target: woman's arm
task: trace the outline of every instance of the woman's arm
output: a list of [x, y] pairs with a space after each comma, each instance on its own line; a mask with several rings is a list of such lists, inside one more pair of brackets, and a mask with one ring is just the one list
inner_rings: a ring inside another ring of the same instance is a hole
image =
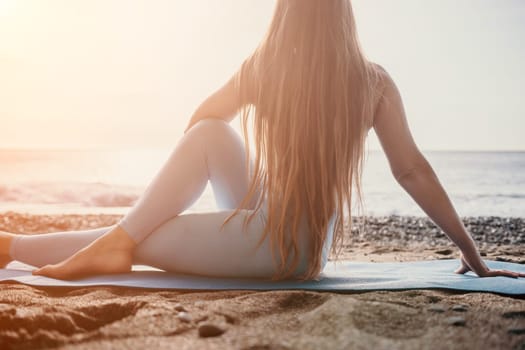
[[222, 119], [229, 122], [233, 119], [240, 108], [240, 99], [235, 82], [236, 76], [233, 76], [226, 84], [210, 96], [203, 102], [199, 106], [192, 116], [185, 130], [185, 133], [200, 120], [209, 118]]
[[490, 270], [483, 261], [472, 238], [465, 228], [431, 166], [417, 147], [411, 135], [406, 118], [400, 94], [395, 84], [387, 72], [381, 69], [383, 85], [383, 93], [374, 117], [374, 128], [389, 161], [392, 173], [398, 182], [427, 214], [446, 234], [459, 248], [462, 253], [462, 266], [455, 272], [464, 273], [472, 269], [479, 277], [496, 276], [504, 276], [517, 277], [525, 275], [505, 270]]

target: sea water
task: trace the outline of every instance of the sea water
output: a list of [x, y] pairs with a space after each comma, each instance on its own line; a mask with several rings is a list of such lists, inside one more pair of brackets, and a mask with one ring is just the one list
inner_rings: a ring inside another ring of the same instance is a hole
[[[0, 212], [12, 211], [34, 213], [125, 213], [141, 194], [170, 154], [169, 148], [159, 150], [97, 151], [69, 150], [65, 151], [19, 150], [0, 150]], [[441, 152], [424, 152], [461, 216], [490, 216], [525, 217], [525, 152]], [[366, 215], [410, 215], [421, 216], [426, 215], [392, 177], [386, 158], [381, 151], [369, 151], [366, 159], [363, 177], [363, 187]], [[208, 186], [201, 197], [189, 211], [194, 213], [216, 210], [212, 189]]]

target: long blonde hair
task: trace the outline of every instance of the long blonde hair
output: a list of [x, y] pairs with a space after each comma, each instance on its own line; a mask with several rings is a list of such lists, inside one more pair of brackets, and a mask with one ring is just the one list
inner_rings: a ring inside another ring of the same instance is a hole
[[302, 220], [306, 220], [311, 243], [309, 247], [307, 272], [301, 278], [315, 278], [320, 272], [322, 251], [331, 217], [335, 213], [335, 222], [333, 251], [336, 255], [342, 245], [345, 208], [351, 218], [353, 199], [361, 204], [361, 177], [365, 138], [371, 123], [377, 99], [376, 86], [378, 79], [375, 67], [364, 57], [358, 41], [352, 7], [349, 0], [278, 0], [270, 27], [265, 37], [256, 50], [243, 64], [237, 78], [242, 108], [241, 120], [246, 146], [249, 147], [248, 123], [252, 121], [255, 149], [255, 159], [251, 185], [247, 195], [240, 207], [246, 207], [261, 188], [264, 195], [258, 199], [256, 210], [260, 210], [264, 201], [268, 204], [267, 221], [261, 242], [269, 235], [272, 251], [279, 264], [279, 272], [274, 278], [286, 278], [293, 274], [299, 263], [299, 232]]

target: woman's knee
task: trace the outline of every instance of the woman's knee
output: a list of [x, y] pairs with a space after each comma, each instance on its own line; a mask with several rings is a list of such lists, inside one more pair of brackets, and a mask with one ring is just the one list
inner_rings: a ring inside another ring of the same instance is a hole
[[223, 133], [229, 133], [234, 131], [229, 124], [225, 121], [221, 119], [208, 118], [198, 121], [190, 130], [191, 133], [196, 134], [203, 135], [211, 137], [218, 134]]
[[189, 131], [188, 136], [193, 138], [208, 150], [217, 150], [225, 147], [230, 148], [233, 146], [238, 147], [243, 145], [242, 139], [232, 127], [225, 120], [209, 118], [208, 119], [204, 119], [196, 123]]

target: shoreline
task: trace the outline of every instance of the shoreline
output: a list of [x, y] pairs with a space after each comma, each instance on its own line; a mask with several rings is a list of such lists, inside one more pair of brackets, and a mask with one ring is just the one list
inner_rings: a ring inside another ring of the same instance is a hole
[[[0, 284], [0, 349], [59, 347], [65, 349], [121, 348], [276, 349], [356, 348], [401, 349], [469, 349], [478, 348], [507, 349], [522, 348], [525, 343], [525, 299], [488, 293], [467, 293], [439, 290], [382, 291], [344, 294], [327, 292], [283, 291], [256, 292], [252, 291], [178, 291], [146, 290], [110, 287], [68, 288], [38, 288], [10, 282]], [[428, 219], [420, 217], [390, 216], [386, 217], [367, 217], [368, 223], [364, 231], [345, 230], [346, 241], [339, 258], [348, 260], [378, 262], [458, 258], [460, 252]], [[463, 219], [477, 243], [484, 258], [525, 264], [525, 218], [484, 217]], [[0, 214], [0, 230], [22, 232], [33, 234], [110, 226], [120, 219], [121, 215], [33, 215], [10, 212]], [[198, 329], [209, 324], [223, 333], [214, 337], [203, 337]]]

